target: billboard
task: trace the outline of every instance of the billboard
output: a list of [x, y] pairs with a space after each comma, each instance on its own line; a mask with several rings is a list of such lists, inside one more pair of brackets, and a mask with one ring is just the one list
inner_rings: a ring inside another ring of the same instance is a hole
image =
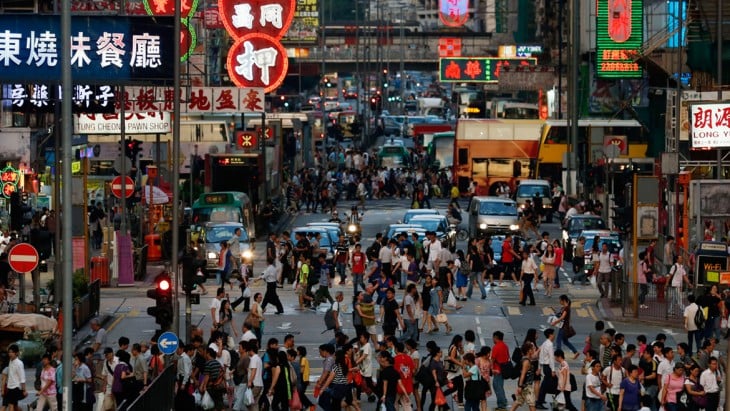
[[690, 105], [690, 114], [691, 127], [690, 131], [691, 145], [692, 149], [702, 149], [725, 148], [730, 147], [730, 103], [700, 103]]
[[[72, 75], [75, 81], [85, 84], [121, 84], [172, 81], [174, 55], [173, 50], [173, 17], [74, 16], [72, 20], [72, 35], [70, 40]], [[51, 15], [16, 15], [0, 14], [0, 70], [4, 83], [46, 83], [61, 80], [60, 52], [61, 42], [60, 16]]]
[[320, 23], [319, 16], [318, 0], [297, 0], [293, 21], [288, 31], [282, 38], [282, 42], [291, 43], [313, 43], [317, 42]]
[[469, 16], [468, 14], [469, 0], [439, 0], [439, 19], [445, 26], [454, 27], [459, 27], [464, 25], [467, 21]]
[[498, 83], [503, 68], [508, 67], [526, 66], [535, 65], [537, 60], [534, 58], [508, 58], [486, 57], [450, 57], [450, 58], [439, 58], [439, 81], [444, 82]]
[[635, 58], [641, 47], [643, 39], [643, 0], [597, 0], [597, 7], [596, 40], [597, 48], [597, 76], [601, 78], [640, 78], [643, 74], [642, 70]]

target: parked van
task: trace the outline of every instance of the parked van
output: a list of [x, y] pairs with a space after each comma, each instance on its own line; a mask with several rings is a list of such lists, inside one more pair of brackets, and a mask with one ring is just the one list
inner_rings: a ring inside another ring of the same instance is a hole
[[515, 193], [515, 199], [517, 206], [520, 210], [524, 209], [526, 200], [532, 200], [536, 193], [542, 198], [542, 203], [544, 207], [550, 207], [551, 201], [551, 189], [550, 185], [547, 181], [541, 180], [528, 179], [526, 180], [520, 180]]
[[471, 199], [469, 210], [469, 237], [475, 238], [481, 235], [504, 234], [510, 232], [520, 232], [518, 211], [514, 200], [499, 197], [477, 196]]

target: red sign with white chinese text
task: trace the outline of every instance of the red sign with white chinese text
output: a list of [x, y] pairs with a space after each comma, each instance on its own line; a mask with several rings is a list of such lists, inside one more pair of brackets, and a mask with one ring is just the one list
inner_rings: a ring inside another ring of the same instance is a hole
[[468, 19], [468, 10], [469, 0], [439, 0], [439, 19], [444, 25], [452, 27], [459, 27], [464, 25]]
[[690, 106], [690, 114], [691, 128], [690, 132], [692, 148], [697, 149], [725, 148], [730, 147], [730, 103], [706, 103], [704, 104], [694, 104]]
[[218, 8], [223, 24], [230, 35], [237, 39], [253, 33], [267, 35], [279, 40], [286, 32], [291, 24], [295, 12], [296, 0], [218, 0]]
[[250, 150], [251, 149], [256, 149], [258, 146], [258, 132], [252, 132], [248, 131], [244, 132], [240, 131], [236, 133], [236, 141], [238, 148]]
[[223, 22], [220, 14], [218, 8], [217, 4], [211, 5], [205, 9], [204, 14], [204, 23], [206, 28], [211, 29], [219, 29], [224, 28]]
[[230, 48], [227, 61], [228, 72], [233, 83], [240, 87], [261, 87], [267, 93], [277, 88], [285, 79], [288, 69], [288, 59], [284, 48], [278, 40], [268, 35], [254, 33], [245, 36], [237, 40]]

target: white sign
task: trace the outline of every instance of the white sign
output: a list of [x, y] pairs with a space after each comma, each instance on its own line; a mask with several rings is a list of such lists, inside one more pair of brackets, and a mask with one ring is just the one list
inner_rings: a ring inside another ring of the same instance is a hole
[[[212, 87], [191, 87], [182, 92], [180, 108], [180, 112], [189, 114], [202, 113], [219, 113], [264, 112], [265, 94], [263, 88]], [[125, 112], [140, 112], [173, 111], [174, 88], [133, 86], [125, 88]], [[116, 101], [123, 101], [119, 97]]]
[[[129, 113], [125, 114], [125, 134], [146, 134], [167, 133], [171, 132], [171, 117], [169, 113], [165, 112], [150, 112], [146, 113]], [[120, 134], [121, 131], [119, 114], [78, 114], [74, 116], [74, 133], [83, 134]]]
[[689, 112], [691, 147], [701, 149], [730, 147], [730, 103], [703, 103], [701, 104], [691, 104]]

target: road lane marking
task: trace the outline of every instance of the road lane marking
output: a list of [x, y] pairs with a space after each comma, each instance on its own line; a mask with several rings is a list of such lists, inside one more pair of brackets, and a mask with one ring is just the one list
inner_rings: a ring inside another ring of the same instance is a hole
[[542, 311], [543, 315], [547, 316], [554, 315], [554, 310], [550, 307], [542, 307]]
[[595, 313], [592, 307], [590, 306], [587, 307], [590, 316], [594, 321], [598, 321], [598, 318]]
[[589, 316], [588, 311], [587, 309], [583, 308], [578, 308], [576, 309], [576, 313], [579, 317], [583, 318], [587, 318]]

